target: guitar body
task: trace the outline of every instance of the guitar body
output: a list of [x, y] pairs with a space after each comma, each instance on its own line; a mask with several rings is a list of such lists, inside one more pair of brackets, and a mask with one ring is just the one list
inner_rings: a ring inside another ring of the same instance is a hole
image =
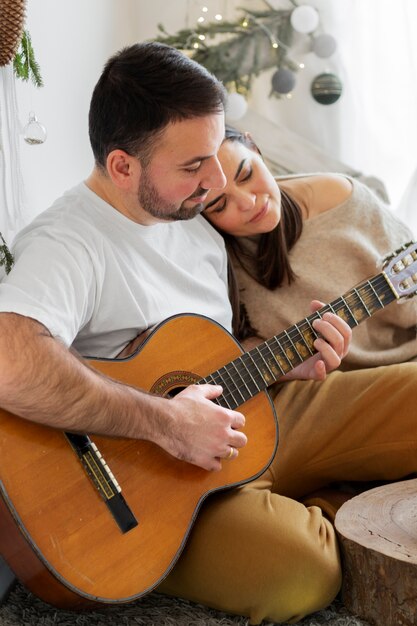
[[[91, 436], [121, 488], [123, 496], [138, 522], [137, 526], [125, 532], [121, 531], [63, 432], [24, 420], [4, 411], [0, 411], [0, 551], [16, 574], [29, 589], [46, 601], [60, 607], [76, 607], [99, 603], [121, 603], [134, 600], [155, 588], [173, 567], [182, 550], [200, 507], [208, 494], [253, 480], [265, 470], [275, 454], [277, 443], [277, 423], [272, 403], [264, 390], [238, 408], [246, 415], [245, 431], [249, 442], [232, 462], [224, 461], [221, 472], [210, 472], [174, 458], [151, 442]], [[205, 317], [186, 315], [171, 318], [157, 327], [133, 356], [122, 360], [93, 360], [89, 363], [99, 371], [120, 381], [163, 395], [197, 381], [243, 354], [239, 344], [220, 326]]]
[[107, 376], [157, 394], [166, 395], [195, 382], [221, 382], [224, 391], [218, 403], [242, 411], [246, 417], [245, 432], [249, 441], [232, 462], [224, 461], [221, 472], [210, 472], [174, 458], [150, 442], [93, 436], [93, 444], [86, 436], [67, 433], [35, 424], [0, 410], [0, 553], [23, 583], [38, 596], [56, 606], [73, 608], [98, 603], [121, 603], [134, 600], [155, 588], [172, 569], [184, 546], [199, 509], [209, 494], [254, 480], [267, 468], [276, 452], [278, 429], [273, 405], [265, 389], [315, 353], [313, 321], [329, 311], [341, 316], [352, 328], [392, 302], [405, 297], [412, 297], [417, 291], [417, 243], [409, 242], [384, 260], [383, 271], [246, 354], [228, 332], [208, 318], [194, 315], [175, 316], [158, 326], [132, 357], [116, 360], [92, 360], [91, 365]]

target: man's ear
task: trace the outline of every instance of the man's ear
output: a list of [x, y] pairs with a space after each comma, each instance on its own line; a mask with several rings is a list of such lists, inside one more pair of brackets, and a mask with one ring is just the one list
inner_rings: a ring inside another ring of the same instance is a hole
[[[138, 159], [129, 155], [122, 150], [117, 149], [110, 152], [107, 157], [106, 164], [107, 171], [113, 183], [120, 189], [129, 190], [133, 182], [136, 181], [141, 172], [141, 166]], [[137, 188], [136, 182], [134, 182], [135, 188]]]

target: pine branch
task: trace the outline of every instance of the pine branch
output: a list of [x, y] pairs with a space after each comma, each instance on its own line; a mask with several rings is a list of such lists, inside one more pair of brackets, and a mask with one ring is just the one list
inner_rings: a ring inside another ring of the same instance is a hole
[[43, 82], [40, 71], [40, 67], [35, 58], [34, 50], [32, 44], [30, 35], [28, 31], [24, 29], [23, 33], [21, 43], [13, 61], [14, 74], [23, 81], [27, 81], [30, 79], [36, 87], [43, 87]]
[[[184, 29], [173, 35], [168, 34], [162, 25], [157, 26], [162, 34], [157, 40], [182, 50], [191, 51], [192, 58], [204, 66], [228, 87], [232, 85], [239, 91], [246, 92], [250, 91], [252, 79], [260, 73], [272, 67], [278, 68], [284, 65], [295, 72], [299, 68], [288, 56], [287, 52], [291, 45], [293, 30], [290, 24], [291, 10], [254, 11], [242, 8], [243, 16], [236, 22], [215, 22], [197, 26], [193, 29]], [[218, 38], [216, 43], [208, 44], [207, 39]]]
[[9, 273], [14, 263], [14, 257], [10, 251], [3, 237], [2, 233], [0, 233], [0, 238], [4, 245], [0, 245], [0, 265], [5, 267], [6, 274]]

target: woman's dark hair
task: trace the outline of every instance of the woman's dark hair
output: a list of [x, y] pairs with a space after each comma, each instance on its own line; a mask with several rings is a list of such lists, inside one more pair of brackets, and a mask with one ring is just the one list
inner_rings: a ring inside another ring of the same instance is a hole
[[[238, 238], [226, 233], [220, 232], [225, 240], [229, 258], [229, 296], [232, 304], [233, 314], [233, 332], [240, 340], [256, 333], [256, 329], [252, 326], [240, 297], [237, 281], [233, 268], [233, 263], [238, 263], [258, 282], [270, 290], [276, 289], [286, 281], [289, 285], [296, 277], [290, 263], [289, 252], [301, 235], [303, 225], [301, 209], [296, 201], [285, 191], [280, 186], [281, 196], [281, 218], [278, 224], [272, 231], [262, 234], [255, 239], [255, 246], [252, 239], [249, 246], [245, 238]], [[247, 147], [260, 153], [259, 149], [249, 135], [245, 134], [230, 126], [226, 126], [225, 141], [238, 141]]]
[[110, 58], [106, 64], [93, 92], [89, 112], [89, 131], [90, 141], [97, 166], [104, 169], [108, 154], [115, 149], [121, 149], [129, 154], [137, 156], [146, 163], [149, 159], [155, 140], [171, 122], [223, 112], [226, 100], [226, 93], [222, 84], [202, 66], [187, 57], [181, 51], [161, 43], [149, 42], [136, 44], [121, 50]]

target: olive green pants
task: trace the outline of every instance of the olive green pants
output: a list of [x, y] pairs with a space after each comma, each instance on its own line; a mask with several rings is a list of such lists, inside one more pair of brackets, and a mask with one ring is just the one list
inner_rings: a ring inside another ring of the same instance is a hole
[[[334, 371], [324, 382], [296, 381], [282, 384], [274, 399], [280, 426], [280, 441], [277, 455], [268, 470], [257, 480], [247, 485], [208, 499], [200, 513], [183, 554], [172, 572], [159, 587], [160, 591], [189, 599], [227, 612], [249, 616], [251, 624], [258, 624], [264, 619], [276, 622], [296, 622], [306, 615], [326, 606], [333, 600], [341, 585], [341, 568], [334, 526], [323, 514], [324, 509], [330, 519], [338, 505], [309, 495], [335, 481], [359, 481], [399, 479], [417, 471], [417, 362], [344, 373]], [[319, 502], [321, 507], [310, 505]]]

